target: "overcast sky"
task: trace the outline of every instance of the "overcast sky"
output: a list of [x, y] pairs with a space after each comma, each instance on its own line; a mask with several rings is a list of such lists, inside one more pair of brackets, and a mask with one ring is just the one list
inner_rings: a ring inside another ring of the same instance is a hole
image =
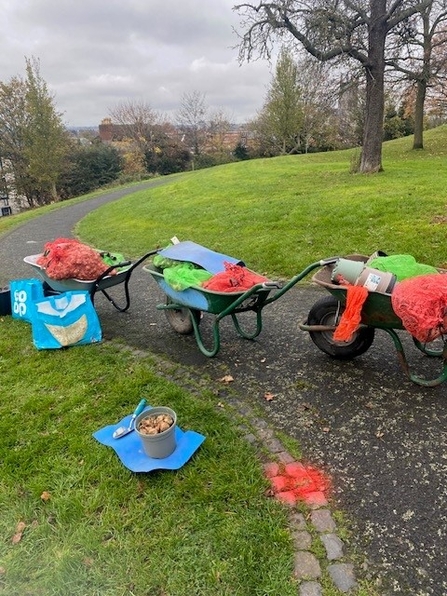
[[240, 18], [232, 9], [236, 0], [0, 0], [0, 80], [6, 82], [14, 75], [25, 76], [25, 57], [39, 59], [41, 75], [54, 95], [56, 107], [68, 126], [96, 126], [121, 102], [129, 100], [148, 103], [152, 108], [173, 118], [179, 106], [183, 94], [194, 91], [203, 92], [210, 110], [223, 109], [234, 122], [241, 123], [254, 116], [262, 106], [271, 77], [271, 66], [263, 60], [240, 66], [236, 46], [238, 41], [232, 27], [238, 28]]

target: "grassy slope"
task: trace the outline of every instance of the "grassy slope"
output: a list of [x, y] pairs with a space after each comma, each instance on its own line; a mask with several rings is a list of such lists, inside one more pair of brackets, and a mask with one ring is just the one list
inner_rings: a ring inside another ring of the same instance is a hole
[[375, 176], [354, 175], [349, 173], [352, 151], [248, 161], [195, 172], [170, 185], [149, 191], [141, 191], [117, 203], [98, 210], [88, 216], [77, 229], [82, 238], [94, 245], [121, 251], [133, 258], [156, 246], [166, 244], [175, 233], [180, 239], [190, 239], [220, 251], [242, 258], [253, 269], [282, 277], [290, 277], [311, 262], [336, 254], [363, 253], [369, 254], [378, 249], [391, 253], [412, 253], [419, 261], [437, 265], [444, 264], [444, 225], [439, 223], [446, 214], [445, 189], [447, 185], [446, 159], [447, 141], [447, 126], [426, 132], [426, 150], [411, 151], [411, 139], [406, 138], [384, 144], [384, 172]]

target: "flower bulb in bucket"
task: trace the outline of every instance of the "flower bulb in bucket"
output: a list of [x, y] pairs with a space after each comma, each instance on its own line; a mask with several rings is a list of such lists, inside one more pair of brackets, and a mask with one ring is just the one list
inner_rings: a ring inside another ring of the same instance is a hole
[[162, 459], [172, 454], [176, 447], [175, 430], [177, 418], [176, 413], [170, 407], [158, 406], [146, 410], [139, 414], [135, 421], [135, 430], [141, 440], [144, 451], [150, 458]]

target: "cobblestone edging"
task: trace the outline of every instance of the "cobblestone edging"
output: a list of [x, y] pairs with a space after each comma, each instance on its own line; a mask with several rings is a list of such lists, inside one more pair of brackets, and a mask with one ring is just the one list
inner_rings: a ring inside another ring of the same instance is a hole
[[[294, 569], [294, 575], [298, 581], [298, 596], [323, 596], [323, 588], [321, 581], [323, 574], [321, 562], [311, 551], [312, 535], [318, 535], [325, 548], [327, 565], [326, 570], [333, 584], [340, 592], [354, 594], [356, 590], [357, 584], [353, 563], [345, 562], [346, 555], [344, 544], [337, 534], [337, 526], [329, 509], [327, 500], [321, 495], [312, 502], [305, 505], [309, 508], [309, 515], [305, 515], [297, 510], [295, 503], [282, 500], [284, 504], [290, 508], [289, 524], [295, 546]], [[265, 421], [253, 415], [249, 408], [238, 400], [232, 399], [232, 404], [249, 424], [250, 428], [243, 426], [246, 432], [245, 439], [255, 446], [260, 443], [278, 465], [302, 465], [292, 457], [276, 437], [274, 432]], [[271, 475], [272, 462], [266, 462], [264, 457], [260, 456], [267, 476]]]
[[[337, 526], [329, 509], [325, 496], [320, 494], [310, 502], [305, 503], [310, 512], [305, 515], [297, 510], [296, 502], [281, 500], [289, 509], [289, 527], [293, 538], [295, 551], [294, 564], [294, 575], [298, 582], [298, 596], [323, 596], [322, 576], [324, 568], [333, 584], [340, 592], [352, 595], [356, 593], [357, 583], [353, 564], [347, 562], [344, 544], [337, 534]], [[249, 406], [233, 394], [225, 394], [225, 402], [241, 416], [241, 430], [245, 433], [244, 438], [256, 448], [261, 462], [268, 477], [270, 467], [276, 463], [281, 466], [286, 466], [291, 464], [300, 465], [277, 438], [274, 432], [266, 421], [255, 415]], [[158, 369], [159, 375], [183, 387], [193, 394], [204, 388], [204, 382], [190, 376], [187, 369], [178, 365], [171, 366], [164, 360], [150, 353], [150, 358], [161, 365]], [[325, 549], [326, 557], [323, 567], [320, 561], [311, 550], [313, 535], [319, 537]], [[143, 357], [149, 355], [143, 351], [131, 349], [133, 355]], [[127, 345], [122, 349], [129, 349]], [[268, 460], [265, 453], [269, 453]]]

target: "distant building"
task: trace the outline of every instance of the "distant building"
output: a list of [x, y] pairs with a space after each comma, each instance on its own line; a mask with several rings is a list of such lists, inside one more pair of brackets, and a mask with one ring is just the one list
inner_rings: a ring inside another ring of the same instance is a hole
[[[225, 149], [232, 151], [239, 144], [245, 147], [249, 144], [250, 139], [246, 129], [242, 126], [233, 126], [231, 130], [213, 133], [209, 131], [206, 134], [206, 140], [204, 144], [205, 151], [211, 151], [216, 148]], [[111, 143], [123, 141], [126, 130], [126, 126], [114, 124], [110, 118], [104, 118], [98, 128], [100, 140], [104, 143]], [[185, 133], [173, 126], [162, 126], [159, 125], [167, 135], [179, 144], [183, 144], [185, 139]]]

